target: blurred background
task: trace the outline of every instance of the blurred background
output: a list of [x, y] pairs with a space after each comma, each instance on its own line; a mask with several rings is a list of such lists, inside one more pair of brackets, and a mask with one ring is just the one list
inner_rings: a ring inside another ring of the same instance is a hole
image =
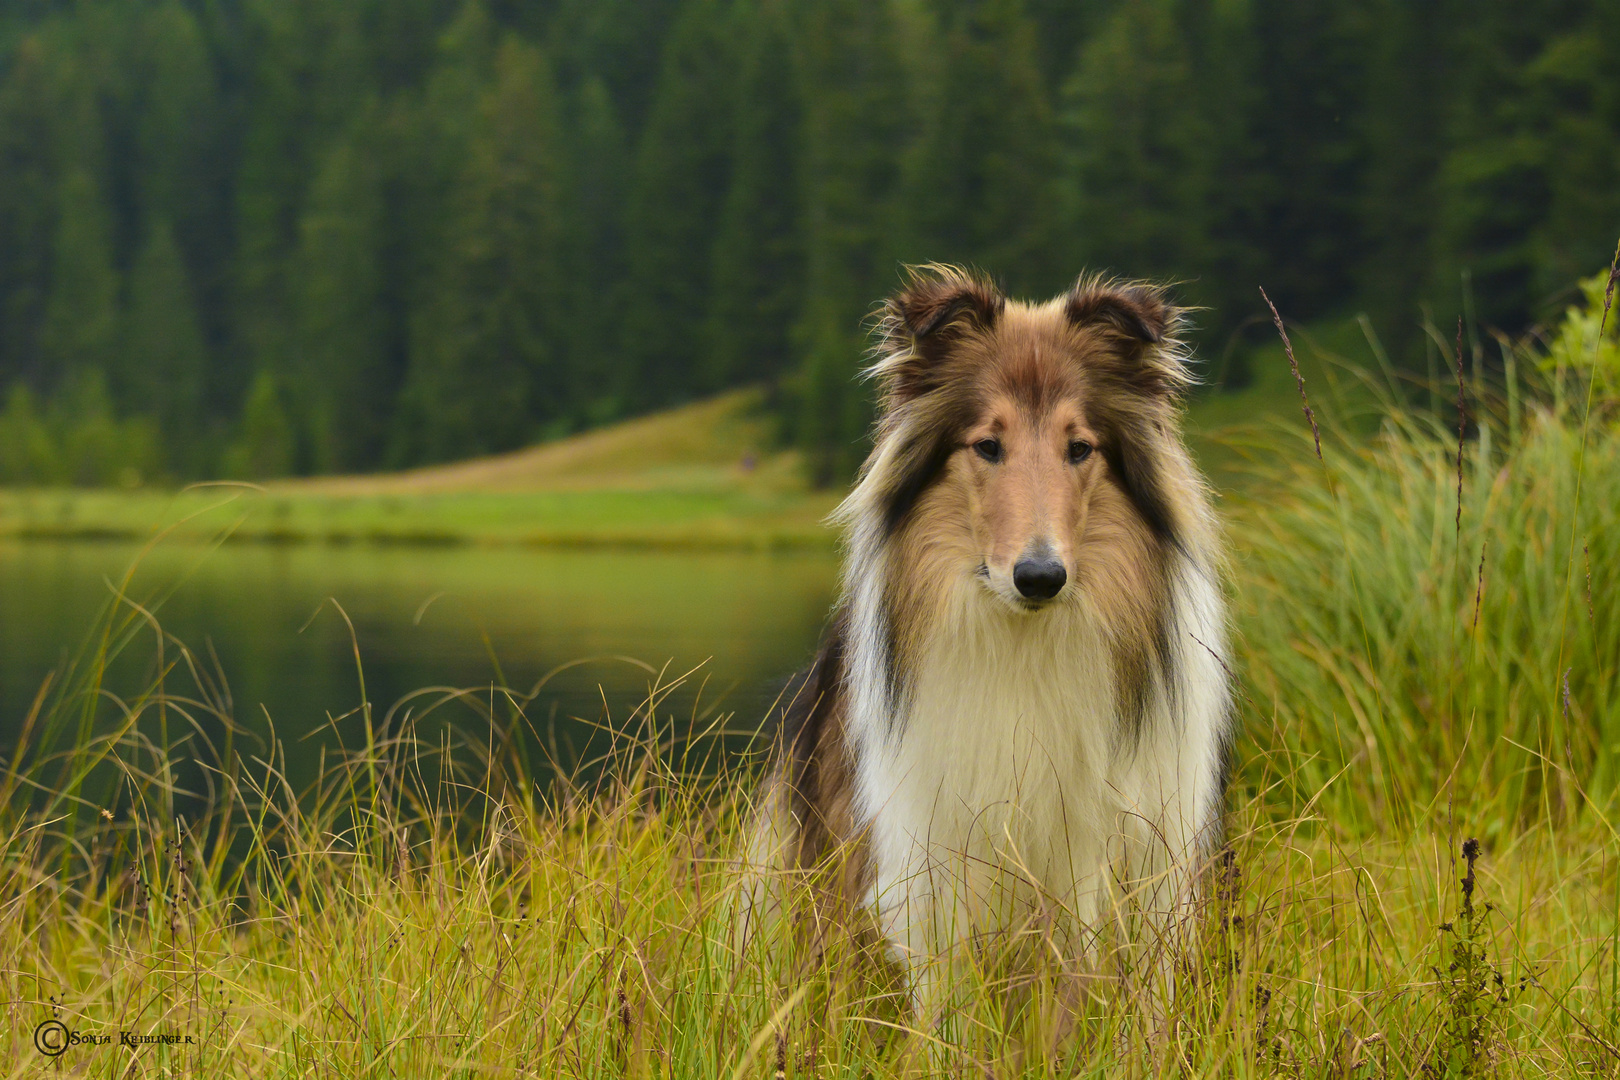
[[8, 0], [0, 27], [0, 483], [128, 484], [392, 469], [517, 447], [747, 384], [768, 384], [781, 438], [803, 450], [814, 483], [840, 482], [863, 454], [862, 318], [909, 261], [972, 262], [1021, 295], [1053, 294], [1085, 267], [1175, 279], [1200, 313], [1198, 342], [1216, 387], [1239, 388], [1253, 377], [1247, 346], [1267, 337], [1257, 285], [1293, 320], [1366, 313], [1394, 362], [1422, 370], [1423, 319], [1517, 332], [1569, 301], [1576, 279], [1606, 265], [1620, 224], [1620, 5], [1610, 0], [1367, 0], [404, 0]]
[[[622, 653], [693, 679], [757, 722], [782, 676], [808, 656], [834, 589], [837, 553], [820, 520], [866, 452], [865, 318], [910, 261], [969, 262], [1025, 297], [1057, 293], [1084, 268], [1173, 280], [1195, 315], [1202, 387], [1188, 417], [1195, 451], [1225, 491], [1240, 485], [1222, 425], [1274, 415], [1300, 423], [1298, 397], [1258, 290], [1263, 285], [1293, 326], [1319, 407], [1336, 387], [1332, 355], [1384, 369], [1400, 402], [1454, 430], [1447, 376], [1466, 358], [1475, 393], [1499, 377], [1513, 349], [1600, 293], [1577, 285], [1608, 265], [1620, 227], [1620, 0], [342, 0], [6, 0], [0, 21], [0, 733], [21, 724], [51, 672], [59, 695], [96, 613], [114, 612], [114, 642], [167, 641], [126, 605], [137, 599], [208, 673], [211, 714], [308, 735], [359, 701], [354, 645], [372, 667], [366, 694], [385, 704], [427, 684], [530, 686], [558, 663]], [[606, 661], [557, 676], [536, 715], [622, 714], [652, 677], [633, 663]], [[131, 695], [169, 669], [144, 651], [110, 670]], [[217, 478], [260, 482], [253, 492], [181, 489]]]

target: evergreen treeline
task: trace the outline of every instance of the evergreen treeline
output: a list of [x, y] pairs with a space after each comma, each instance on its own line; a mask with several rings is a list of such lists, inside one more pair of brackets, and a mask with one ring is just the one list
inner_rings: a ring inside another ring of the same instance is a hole
[[1518, 329], [1609, 256], [1620, 221], [1620, 0], [431, 0], [7, 0], [0, 24], [0, 481], [88, 482], [396, 467], [510, 447], [743, 382], [773, 380], [791, 430], [826, 481], [852, 467], [865, 426], [862, 318], [907, 261], [974, 262], [1022, 293], [1055, 292], [1083, 266], [1182, 280], [1214, 353], [1257, 314], [1259, 283], [1295, 318], [1367, 310], [1395, 353], [1416, 347], [1419, 310], [1472, 312], [1479, 324]]

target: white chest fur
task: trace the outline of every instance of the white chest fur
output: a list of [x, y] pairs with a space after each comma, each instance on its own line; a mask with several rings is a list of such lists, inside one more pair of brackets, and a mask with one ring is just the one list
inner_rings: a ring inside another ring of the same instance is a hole
[[1122, 881], [1147, 882], [1148, 906], [1171, 907], [1185, 894], [1186, 864], [1214, 807], [1226, 692], [1218, 664], [1196, 638], [1221, 648], [1219, 599], [1200, 574], [1182, 581], [1172, 622], [1172, 666], [1178, 694], [1153, 693], [1139, 738], [1121, 727], [1111, 656], [1097, 617], [1082, 595], [1051, 611], [1013, 612], [966, 581], [908, 673], [906, 698], [899, 716], [881, 715], [882, 694], [860, 682], [882, 671], [875, 663], [852, 665], [859, 805], [867, 826], [874, 877], [872, 897], [887, 937], [914, 964], [962, 938], [1015, 928], [1023, 919], [1052, 917], [1074, 928], [1091, 924]]

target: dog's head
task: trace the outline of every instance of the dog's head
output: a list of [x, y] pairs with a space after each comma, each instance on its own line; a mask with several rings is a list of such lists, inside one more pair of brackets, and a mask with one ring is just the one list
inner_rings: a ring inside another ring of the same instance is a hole
[[1008, 300], [987, 281], [952, 268], [928, 267], [886, 303], [879, 329], [879, 362], [872, 368], [883, 389], [878, 441], [862, 480], [885, 535], [943, 572], [974, 574], [996, 596], [1018, 610], [1038, 610], [1073, 594], [1077, 585], [1097, 591], [1134, 585], [1117, 579], [1177, 537], [1177, 479], [1166, 474], [1166, 454], [1179, 452], [1176, 401], [1189, 379], [1177, 336], [1183, 317], [1158, 287], [1088, 278], [1055, 300], [1036, 306]]

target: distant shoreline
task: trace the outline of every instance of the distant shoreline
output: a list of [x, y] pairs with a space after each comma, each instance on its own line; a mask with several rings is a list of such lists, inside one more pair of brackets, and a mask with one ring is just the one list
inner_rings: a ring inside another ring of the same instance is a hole
[[[239, 531], [213, 539], [184, 535], [167, 538], [166, 542], [179, 543], [285, 546], [357, 546], [433, 548], [497, 548], [602, 549], [676, 551], [742, 550], [746, 551], [833, 550], [838, 544], [833, 533], [780, 533], [764, 535], [715, 536], [697, 535], [682, 536], [590, 534], [538, 534], [515, 538], [481, 537], [469, 534], [435, 533], [342, 533], [312, 534], [276, 531]], [[146, 542], [156, 534], [90, 525], [79, 529], [24, 528], [0, 532], [0, 541], [50, 541], [121, 544]]]
[[822, 521], [837, 499], [828, 493], [749, 498], [727, 493], [552, 492], [528, 494], [477, 494], [396, 499], [251, 492], [221, 494], [218, 488], [171, 493], [56, 490], [0, 491], [0, 540], [142, 543], [161, 537], [165, 543], [428, 547], [567, 548], [669, 550], [832, 550], [838, 538]]

